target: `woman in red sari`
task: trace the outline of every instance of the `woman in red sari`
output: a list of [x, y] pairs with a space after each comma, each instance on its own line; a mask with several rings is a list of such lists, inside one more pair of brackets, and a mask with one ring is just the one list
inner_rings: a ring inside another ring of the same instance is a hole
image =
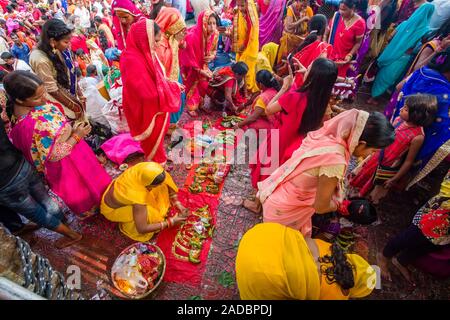
[[[318, 58], [326, 58], [332, 55], [332, 46], [326, 42], [323, 41], [323, 37], [327, 26], [327, 18], [323, 15], [319, 14], [312, 17], [309, 23], [309, 34], [301, 45], [297, 49], [294, 53], [294, 58], [306, 69]], [[298, 88], [301, 87], [304, 81], [304, 72], [296, 72], [294, 82], [294, 87]]]
[[337, 63], [339, 70], [339, 77], [345, 78], [354, 56], [358, 51], [362, 43], [366, 28], [365, 20], [355, 12], [356, 4], [354, 0], [341, 0], [339, 7], [339, 11], [335, 13], [334, 17], [330, 22], [330, 30], [328, 39], [328, 43], [333, 46], [333, 53], [329, 58]]
[[117, 48], [122, 51], [126, 46], [126, 41], [131, 25], [144, 17], [142, 13], [134, 4], [131, 0], [114, 0], [111, 7], [112, 12], [113, 16], [113, 33], [116, 38], [117, 44]]
[[[252, 183], [263, 181], [275, 170], [290, 158], [293, 152], [299, 148], [304, 138], [309, 131], [316, 130], [322, 126], [323, 120], [331, 95], [332, 90], [337, 77], [338, 71], [335, 63], [328, 59], [320, 58], [313, 62], [305, 75], [305, 83], [297, 90], [290, 90], [293, 83], [292, 69], [289, 66], [289, 75], [285, 78], [282, 89], [278, 93], [271, 101], [266, 108], [266, 115], [270, 116], [278, 113], [279, 117], [278, 134], [278, 144], [274, 142], [274, 146], [278, 146], [278, 149], [272, 150], [272, 135], [267, 136], [267, 145], [261, 145], [258, 149], [258, 159], [254, 169], [252, 167]], [[244, 207], [256, 213], [260, 213], [262, 209], [261, 204], [256, 197], [254, 201], [248, 200], [244, 200]]]
[[121, 57], [121, 73], [123, 85], [123, 106], [131, 134], [135, 140], [140, 141], [146, 160], [165, 164], [167, 159], [164, 147], [164, 137], [168, 129], [170, 112], [178, 111], [181, 93], [178, 82], [167, 79], [162, 66], [156, 54], [156, 47], [161, 38], [161, 30], [152, 20], [142, 19], [131, 26], [127, 42], [127, 47]]
[[186, 85], [187, 99], [186, 105], [191, 116], [197, 116], [196, 111], [201, 105], [207, 89], [209, 80], [212, 76], [212, 73], [208, 67], [208, 63], [214, 60], [216, 53], [219, 33], [217, 29], [218, 16], [211, 10], [206, 10], [199, 14], [197, 25], [188, 30], [186, 38], [186, 48], [180, 51], [180, 62], [183, 81]]

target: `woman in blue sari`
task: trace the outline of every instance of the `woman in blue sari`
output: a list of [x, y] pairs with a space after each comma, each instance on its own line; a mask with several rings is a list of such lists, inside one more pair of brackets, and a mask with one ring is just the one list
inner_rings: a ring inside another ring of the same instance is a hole
[[419, 7], [409, 19], [401, 23], [394, 32], [394, 36], [388, 45], [378, 58], [377, 65], [379, 69], [374, 82], [371, 93], [372, 97], [367, 103], [377, 103], [375, 99], [379, 97], [399, 82], [402, 78], [407, 68], [412, 57], [412, 51], [422, 38], [429, 30], [429, 22], [434, 11], [434, 5], [430, 3], [424, 3]]
[[438, 112], [435, 120], [431, 126], [425, 128], [425, 140], [421, 149], [416, 159], [419, 171], [407, 188], [412, 186], [424, 178], [440, 164], [445, 159], [449, 157], [450, 153], [450, 48], [445, 51], [438, 53], [432, 60], [429, 65], [414, 72], [407, 81], [403, 87], [401, 94], [401, 98], [394, 111], [392, 119], [396, 118], [404, 104], [405, 97], [416, 93], [431, 94], [436, 96], [438, 101]]

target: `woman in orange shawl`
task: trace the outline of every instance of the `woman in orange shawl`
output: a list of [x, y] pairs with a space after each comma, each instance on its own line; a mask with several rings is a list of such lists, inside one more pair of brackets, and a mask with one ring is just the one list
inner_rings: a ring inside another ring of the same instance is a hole
[[177, 9], [170, 7], [163, 7], [154, 22], [160, 27], [163, 34], [160, 42], [156, 50], [158, 57], [166, 69], [166, 76], [172, 80], [177, 81], [179, 77], [180, 68], [179, 61], [179, 47], [184, 45], [183, 41], [186, 35], [186, 24], [181, 14]]
[[180, 62], [183, 79], [183, 83], [186, 83], [187, 100], [186, 105], [188, 109], [188, 113], [192, 116], [197, 116], [196, 111], [201, 105], [207, 89], [209, 80], [212, 76], [212, 73], [208, 67], [208, 63], [214, 60], [216, 55], [219, 33], [217, 29], [218, 16], [211, 10], [204, 10], [198, 17], [197, 25], [188, 30], [186, 38], [186, 48], [180, 51]]
[[143, 19], [132, 25], [127, 40], [127, 46], [121, 57], [121, 73], [123, 84], [123, 106], [131, 134], [135, 140], [140, 141], [147, 160], [164, 164], [167, 160], [163, 144], [165, 135], [168, 129], [170, 112], [175, 112], [179, 109], [181, 92], [179, 84], [167, 78], [163, 67], [156, 54], [156, 45], [162, 37], [159, 27], [151, 20]]
[[344, 112], [325, 123], [321, 129], [309, 133], [300, 146], [284, 164], [272, 173], [270, 177], [258, 184], [258, 196], [263, 206], [264, 222], [276, 222], [300, 231], [304, 236], [310, 236], [312, 229], [311, 217], [315, 212], [320, 214], [337, 211], [342, 200], [342, 183], [351, 156], [366, 157], [375, 151], [391, 144], [394, 140], [394, 128], [381, 113], [375, 112], [370, 115], [364, 111], [353, 109]]
[[[186, 25], [184, 19], [181, 14], [176, 8], [170, 7], [162, 7], [155, 20], [155, 21], [160, 27], [163, 34], [160, 42], [156, 50], [158, 56], [165, 68], [166, 76], [171, 80], [182, 83], [179, 60], [179, 49], [185, 46], [184, 39], [186, 35]], [[182, 114], [184, 107], [184, 101], [185, 97], [183, 92], [178, 109], [170, 115], [170, 122], [172, 126], [175, 126]]]

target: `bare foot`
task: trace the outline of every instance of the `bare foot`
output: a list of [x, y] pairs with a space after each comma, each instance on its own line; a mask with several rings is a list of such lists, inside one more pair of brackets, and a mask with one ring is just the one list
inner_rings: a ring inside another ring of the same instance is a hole
[[378, 252], [377, 255], [377, 261], [381, 271], [381, 276], [383, 279], [391, 282], [392, 280], [390, 272], [388, 267], [389, 261], [382, 253]]
[[80, 214], [80, 215], [77, 216], [78, 220], [80, 220], [82, 221], [87, 219], [97, 214], [97, 209], [99, 209], [95, 207], [90, 210]]
[[243, 203], [244, 208], [245, 208], [257, 214], [261, 214], [262, 209], [261, 205], [259, 201], [255, 199], [255, 201], [251, 201], [247, 199], [245, 199]]
[[413, 280], [411, 272], [408, 268], [404, 266], [398, 261], [396, 257], [395, 256], [392, 260], [393, 265], [398, 269], [403, 276], [412, 286], [416, 286], [416, 285]]
[[58, 249], [62, 249], [70, 246], [82, 240], [82, 236], [81, 234], [77, 234], [77, 236], [73, 238], [65, 236], [64, 236], [56, 241], [55, 244], [55, 245]]

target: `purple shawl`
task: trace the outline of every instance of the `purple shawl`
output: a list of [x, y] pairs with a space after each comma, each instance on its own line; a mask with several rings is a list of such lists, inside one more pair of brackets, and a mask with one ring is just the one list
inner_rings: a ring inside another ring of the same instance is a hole
[[260, 30], [259, 43], [260, 49], [265, 44], [269, 42], [274, 42], [278, 44], [282, 34], [283, 24], [283, 16], [286, 0], [271, 0], [269, 7], [265, 15], [260, 17], [260, 21], [259, 32]]

